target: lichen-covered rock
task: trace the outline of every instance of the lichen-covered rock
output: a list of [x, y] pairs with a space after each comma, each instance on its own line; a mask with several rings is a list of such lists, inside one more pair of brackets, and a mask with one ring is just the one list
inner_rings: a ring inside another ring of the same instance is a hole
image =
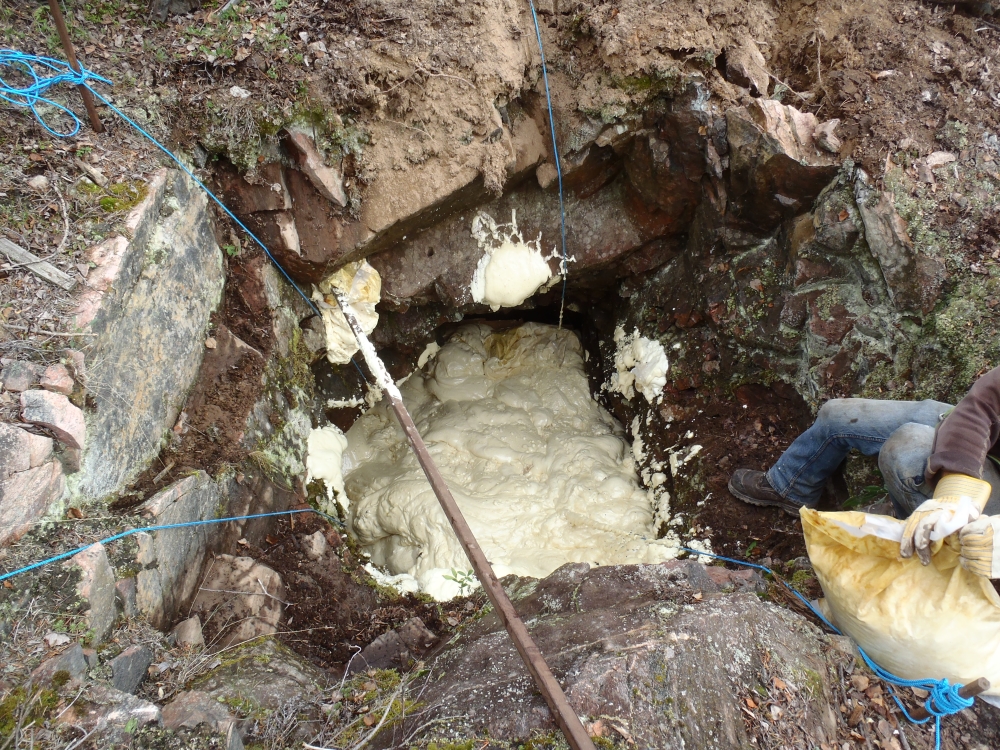
[[[190, 602], [196, 591], [212, 532], [212, 526], [199, 525], [137, 534], [138, 550], [136, 561], [143, 567], [137, 575], [137, 603], [139, 611], [156, 627], [165, 628], [178, 608]], [[154, 525], [166, 525], [204, 520], [215, 517], [219, 507], [221, 495], [218, 485], [204, 472], [196, 472], [157, 494], [143, 505], [142, 509], [153, 521]]]
[[274, 635], [283, 610], [284, 585], [277, 572], [249, 557], [239, 557], [223, 554], [215, 557], [208, 566], [197, 595], [191, 606], [191, 612], [199, 614], [214, 635], [211, 639], [212, 645], [224, 648], [266, 635]]
[[163, 170], [149, 183], [147, 197], [125, 220], [131, 238], [113, 237], [103, 243], [104, 250], [90, 258], [98, 266], [91, 271], [77, 309], [77, 324], [94, 337], [88, 355], [87, 387], [97, 406], [87, 414], [91, 439], [83, 455], [78, 491], [87, 498], [101, 499], [116, 491], [142, 471], [159, 450], [167, 430], [175, 423], [187, 392], [196, 377], [205, 349], [203, 345], [210, 315], [220, 301], [223, 282], [222, 254], [216, 242], [205, 194], [178, 171]]
[[[760, 600], [753, 592], [756, 575], [706, 568], [694, 562], [672, 562], [659, 565], [599, 567], [567, 565], [539, 582], [518, 581], [511, 590], [512, 598], [576, 712], [590, 725], [602, 718], [617, 739], [631, 738], [640, 747], [746, 748], [752, 744], [744, 714], [770, 695], [779, 707], [795, 701], [797, 718], [774, 728], [790, 746], [817, 746], [837, 740], [836, 706], [829, 682], [837, 675], [825, 636], [799, 616]], [[438, 657], [422, 698], [431, 709], [411, 726], [437, 719], [439, 724], [418, 734], [423, 739], [441, 741], [482, 736], [500, 740], [527, 740], [533, 733], [553, 731], [553, 719], [496, 616], [492, 614], [462, 630]]]
[[22, 537], [29, 530], [37, 519], [43, 516], [50, 507], [62, 499], [66, 490], [66, 483], [61, 464], [57, 461], [50, 461], [38, 467], [12, 474], [8, 478], [0, 480], [0, 546]]
[[115, 579], [104, 545], [98, 543], [76, 554], [65, 563], [65, 567], [80, 569], [80, 579], [77, 585], [77, 594], [86, 608], [84, 615], [88, 629], [92, 631], [91, 644], [95, 646], [101, 643], [110, 632], [116, 618], [115, 589]]

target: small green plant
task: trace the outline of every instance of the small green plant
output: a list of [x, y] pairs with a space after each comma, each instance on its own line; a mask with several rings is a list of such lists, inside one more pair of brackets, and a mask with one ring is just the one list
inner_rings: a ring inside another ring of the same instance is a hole
[[476, 580], [474, 572], [470, 570], [461, 571], [452, 567], [450, 574], [443, 575], [444, 579], [452, 581], [458, 584], [460, 588], [460, 596], [464, 596], [474, 588]]
[[133, 716], [126, 724], [124, 729], [125, 733], [130, 734], [134, 734], [138, 727], [138, 720]]
[[275, 11], [281, 11], [286, 9], [290, 6], [287, 0], [275, 0], [274, 7]]
[[230, 244], [225, 244], [223, 248], [227, 256], [231, 258], [236, 257], [240, 254], [240, 249], [236, 245]]

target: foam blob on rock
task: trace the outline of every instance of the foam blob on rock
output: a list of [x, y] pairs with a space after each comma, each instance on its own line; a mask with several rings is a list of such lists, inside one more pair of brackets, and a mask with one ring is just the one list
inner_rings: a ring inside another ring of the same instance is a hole
[[341, 311], [334, 295], [334, 290], [343, 294], [366, 334], [370, 334], [376, 327], [379, 317], [375, 307], [380, 300], [381, 280], [377, 271], [365, 261], [347, 264], [322, 281], [314, 291], [312, 297], [319, 305], [324, 323], [328, 360], [334, 364], [347, 364], [359, 348], [356, 339]]
[[349, 507], [349, 501], [345, 491], [342, 468], [343, 452], [348, 447], [348, 442], [343, 432], [333, 424], [321, 428], [313, 429], [307, 439], [307, 454], [306, 458], [307, 482], [314, 480], [324, 481], [327, 491], [328, 502], [324, 505], [323, 510], [332, 515], [337, 515], [336, 503], [338, 499], [345, 510]]
[[666, 376], [668, 369], [668, 361], [663, 346], [657, 341], [642, 337], [636, 329], [632, 334], [626, 334], [621, 326], [617, 326], [614, 336], [616, 347], [615, 362], [616, 372], [611, 375], [610, 390], [620, 393], [627, 399], [633, 398], [638, 390], [650, 402], [654, 401], [661, 393], [666, 383]]
[[513, 307], [521, 304], [554, 277], [541, 251], [539, 239], [526, 243], [516, 225], [516, 213], [512, 212], [511, 223], [498, 225], [492, 217], [480, 212], [473, 220], [472, 233], [484, 253], [478, 264], [470, 286], [471, 295], [476, 302], [488, 304], [494, 312], [502, 307]]
[[[509, 574], [544, 577], [565, 563], [618, 564], [662, 561], [677, 556], [677, 541], [655, 540], [651, 494], [639, 486], [632, 454], [620, 425], [592, 399], [584, 369], [580, 342], [572, 332], [534, 323], [499, 332], [475, 323], [461, 328], [428, 365], [401, 386], [402, 396], [431, 453], [498, 576]], [[374, 562], [392, 575], [412, 574], [422, 590], [441, 601], [456, 596], [469, 563], [388, 406], [384, 401], [361, 417], [348, 432], [343, 464], [346, 490], [352, 501], [347, 526]]]

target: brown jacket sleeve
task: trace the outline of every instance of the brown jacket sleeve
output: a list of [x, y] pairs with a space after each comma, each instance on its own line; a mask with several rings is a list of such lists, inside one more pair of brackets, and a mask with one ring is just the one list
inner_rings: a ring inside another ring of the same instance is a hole
[[932, 454], [929, 459], [926, 471], [926, 480], [935, 482], [940, 473], [961, 473], [981, 479], [986, 455], [1000, 436], [1000, 368], [996, 368], [981, 376], [967, 394], [947, 416], [937, 429]]

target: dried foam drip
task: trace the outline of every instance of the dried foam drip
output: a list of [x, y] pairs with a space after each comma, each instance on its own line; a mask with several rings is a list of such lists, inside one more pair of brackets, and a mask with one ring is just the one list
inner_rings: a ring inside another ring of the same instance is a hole
[[657, 341], [642, 337], [636, 329], [632, 334], [625, 334], [624, 329], [619, 325], [615, 331], [614, 338], [616, 345], [615, 363], [616, 372], [612, 374], [608, 389], [622, 394], [629, 401], [637, 391], [643, 395], [648, 402], [653, 402], [661, 393], [666, 383], [666, 374], [668, 370], [668, 361], [663, 346]]
[[488, 304], [492, 310], [520, 305], [553, 278], [547, 259], [542, 254], [539, 239], [526, 243], [516, 225], [516, 213], [512, 211], [511, 223], [498, 225], [492, 217], [484, 213], [477, 214], [472, 223], [472, 233], [484, 253], [479, 262], [470, 285], [470, 293], [476, 302]]
[[[550, 326], [531, 324], [499, 333], [486, 326], [474, 325], [463, 327], [429, 364], [401, 386], [403, 399], [478, 540], [499, 575], [546, 576], [564, 563], [618, 564], [662, 561], [677, 556], [677, 540], [655, 540], [651, 494], [640, 487], [631, 453], [620, 425], [591, 398], [579, 341], [573, 333]], [[456, 596], [469, 563], [387, 404], [383, 402], [361, 417], [348, 432], [343, 462], [346, 490], [351, 499], [348, 527], [376, 564], [394, 575], [412, 574], [423, 590], [441, 601]]]
[[312, 297], [319, 305], [324, 323], [328, 360], [334, 364], [347, 364], [359, 348], [355, 336], [346, 321], [333, 294], [334, 290], [343, 294], [365, 333], [371, 333], [377, 325], [379, 317], [375, 307], [380, 300], [381, 280], [377, 271], [365, 261], [347, 264], [322, 281], [314, 291]]

